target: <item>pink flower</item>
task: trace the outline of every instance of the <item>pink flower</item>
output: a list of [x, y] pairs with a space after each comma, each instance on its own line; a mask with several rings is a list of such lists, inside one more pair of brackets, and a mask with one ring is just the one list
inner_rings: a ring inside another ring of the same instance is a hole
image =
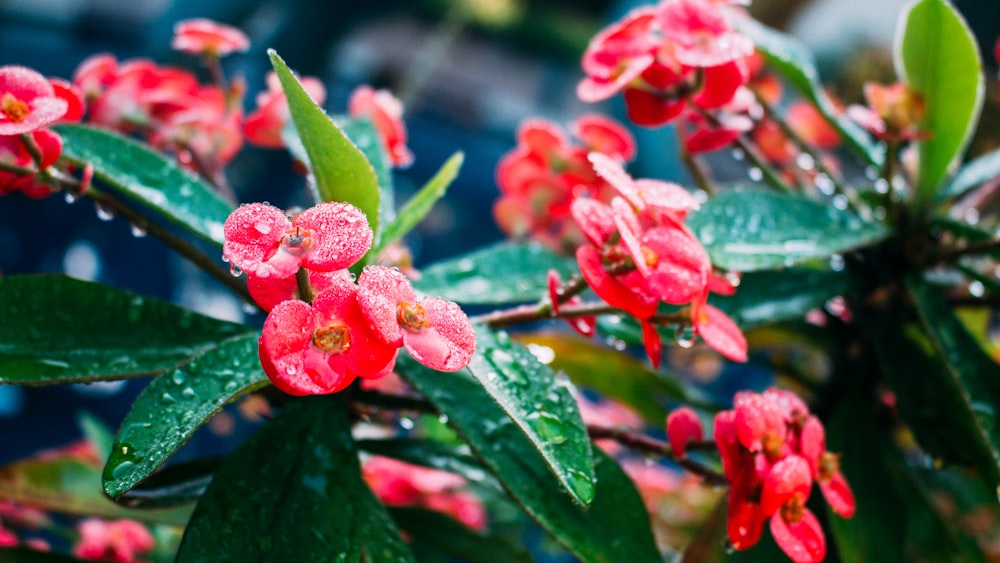
[[406, 145], [407, 141], [407, 134], [405, 126], [402, 120], [403, 110], [402, 103], [386, 89], [376, 90], [366, 85], [360, 85], [352, 92], [348, 104], [348, 112], [352, 117], [365, 116], [371, 120], [390, 158], [391, 163], [395, 167], [405, 168], [413, 163], [413, 154]]
[[[20, 175], [0, 169], [0, 195], [20, 191], [27, 196], [36, 199], [48, 196], [55, 192], [55, 188], [46, 184], [36, 181], [35, 175]], [[34, 170], [36, 164], [19, 136], [0, 136], [0, 162], [28, 168]], [[62, 140], [57, 134], [47, 129], [38, 129], [30, 133], [31, 137], [41, 153], [40, 167], [44, 169], [55, 164], [62, 151]]]
[[659, 22], [663, 34], [673, 45], [672, 55], [681, 64], [697, 67], [717, 67], [749, 55], [753, 52], [753, 43], [749, 38], [732, 30], [718, 6], [699, 0], [669, 0], [662, 3], [658, 14]]
[[383, 343], [389, 346], [403, 346], [420, 363], [437, 370], [450, 372], [460, 370], [467, 365], [475, 349], [476, 342], [475, 333], [467, 317], [455, 303], [440, 298], [430, 297], [418, 301], [410, 281], [399, 270], [380, 266], [366, 266], [359, 279], [358, 302], [373, 331]]
[[388, 374], [394, 366], [398, 348], [382, 342], [369, 328], [369, 322], [362, 313], [357, 301], [357, 288], [349, 278], [341, 278], [334, 281], [330, 287], [318, 294], [311, 305], [297, 300], [283, 301], [274, 307], [265, 321], [259, 344], [259, 355], [263, 369], [276, 388], [293, 395], [324, 394], [341, 391], [358, 378], [377, 378]]
[[144, 525], [132, 520], [105, 521], [94, 518], [88, 518], [79, 522], [78, 529], [80, 540], [74, 547], [73, 553], [78, 557], [91, 560], [109, 560], [118, 563], [131, 563], [136, 561], [139, 555], [150, 552], [154, 546], [154, 538]]
[[266, 204], [256, 203], [242, 206], [229, 215], [224, 225], [225, 242], [223, 248], [224, 259], [251, 276], [262, 278], [286, 278], [295, 274], [300, 265], [317, 272], [327, 272], [347, 268], [363, 257], [370, 247], [373, 234], [363, 213], [349, 203], [327, 202], [312, 207], [290, 219], [279, 209]]
[[[284, 146], [281, 134], [291, 119], [287, 99], [281, 87], [280, 81], [274, 72], [268, 72], [266, 79], [268, 90], [258, 94], [256, 99], [257, 109], [246, 117], [243, 123], [243, 131], [248, 142], [266, 148], [280, 148]], [[322, 106], [326, 97], [326, 91], [321, 81], [313, 77], [303, 77], [299, 80], [307, 93], [317, 104]]]
[[248, 37], [239, 29], [207, 19], [196, 18], [177, 22], [174, 27], [174, 36], [171, 43], [172, 48], [179, 51], [195, 54], [204, 54], [212, 56], [224, 56], [233, 52], [242, 52], [248, 50], [250, 45]]
[[17, 66], [0, 66], [0, 136], [18, 135], [30, 132], [55, 122], [64, 116], [68, 109], [68, 102], [57, 95], [52, 85], [45, 77], [29, 68]]

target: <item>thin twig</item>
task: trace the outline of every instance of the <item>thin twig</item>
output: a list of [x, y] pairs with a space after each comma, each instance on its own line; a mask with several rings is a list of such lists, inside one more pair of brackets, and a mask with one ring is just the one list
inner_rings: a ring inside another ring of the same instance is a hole
[[702, 464], [687, 457], [675, 459], [669, 444], [632, 430], [613, 427], [608, 427], [591, 424], [587, 426], [588, 435], [593, 439], [611, 439], [629, 448], [642, 453], [656, 455], [670, 459], [686, 470], [703, 478], [708, 485], [729, 485], [725, 476]]

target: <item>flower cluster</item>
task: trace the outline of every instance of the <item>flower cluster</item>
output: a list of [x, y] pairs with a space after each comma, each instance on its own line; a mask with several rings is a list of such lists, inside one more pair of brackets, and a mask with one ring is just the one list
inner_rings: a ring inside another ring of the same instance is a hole
[[683, 120], [687, 148], [691, 153], [714, 150], [730, 144], [740, 133], [750, 128], [750, 121], [738, 112], [718, 114], [709, 119], [706, 112], [731, 107], [736, 110], [744, 109], [753, 97], [743, 86], [750, 76], [744, 59], [753, 53], [753, 45], [749, 38], [735, 31], [729, 22], [728, 14], [733, 7], [707, 0], [663, 0], [658, 5], [637, 8], [593, 37], [583, 56], [582, 67], [587, 76], [578, 84], [577, 93], [581, 100], [588, 102], [602, 101], [622, 91], [630, 120], [639, 125], [654, 127], [679, 119]]
[[587, 159], [589, 152], [597, 152], [612, 158], [627, 161], [635, 157], [635, 143], [631, 134], [620, 124], [603, 116], [594, 114], [584, 116], [572, 124], [571, 131], [583, 144], [572, 144], [562, 129], [554, 123], [541, 119], [532, 119], [522, 123], [517, 134], [518, 145], [501, 159], [497, 168], [497, 183], [502, 193], [494, 208], [495, 219], [503, 231], [514, 238], [529, 237], [557, 250], [576, 248], [582, 241], [582, 235], [569, 216], [570, 203], [577, 197], [589, 197], [609, 202], [612, 192], [606, 181], [596, 174]]
[[924, 98], [920, 93], [899, 82], [887, 86], [872, 82], [864, 84], [864, 95], [868, 106], [853, 105], [848, 108], [847, 114], [878, 138], [890, 141], [900, 141], [921, 140], [927, 138], [928, 134], [917, 129], [926, 111]]
[[0, 66], [0, 166], [0, 195], [20, 191], [29, 197], [40, 198], [53, 193], [44, 171], [56, 163], [62, 151], [62, 141], [59, 135], [44, 127], [60, 121], [76, 121], [80, 119], [83, 105], [78, 91], [70, 84], [58, 79], [48, 79], [28, 68], [17, 66]]
[[481, 499], [466, 488], [467, 482], [462, 476], [453, 473], [418, 466], [381, 456], [371, 456], [362, 464], [362, 475], [368, 485], [382, 502], [390, 506], [419, 506], [450, 515], [463, 524], [473, 529], [484, 530], [487, 524], [487, 513]]
[[[728, 538], [733, 547], [740, 550], [749, 548], [758, 542], [766, 520], [777, 544], [796, 562], [818, 562], [824, 558], [826, 550], [825, 539], [818, 520], [805, 505], [815, 481], [834, 513], [846, 518], [852, 517], [855, 510], [855, 498], [839, 467], [839, 455], [826, 451], [824, 426], [812, 415], [803, 401], [791, 392], [772, 388], [763, 393], [741, 392], [734, 397], [734, 409], [717, 413], [714, 423], [714, 438], [720, 454], [725, 475], [730, 484], [728, 503]], [[667, 428], [672, 448], [683, 455], [688, 441], [701, 438], [701, 428], [693, 414], [680, 409], [668, 418]]]
[[571, 213], [589, 242], [577, 248], [576, 257], [581, 273], [595, 293], [611, 306], [624, 310], [641, 321], [648, 355], [656, 366], [659, 360], [660, 338], [651, 319], [656, 313], [660, 302], [675, 305], [689, 305], [690, 321], [695, 331], [711, 346], [725, 356], [736, 361], [746, 361], [747, 344], [738, 327], [720, 310], [706, 303], [710, 292], [731, 294], [735, 288], [727, 279], [714, 273], [708, 255], [696, 237], [684, 224], [685, 215], [699, 205], [693, 196], [681, 187], [668, 182], [646, 179], [634, 180], [617, 161], [593, 152], [589, 157], [598, 175], [607, 180], [617, 193], [609, 205], [592, 198], [575, 198], [571, 205]]
[[265, 372], [277, 388], [294, 395], [333, 393], [344, 389], [357, 378], [378, 378], [392, 372], [399, 346], [405, 347], [416, 360], [433, 369], [456, 372], [468, 363], [475, 348], [475, 334], [467, 317], [454, 302], [432, 297], [420, 300], [405, 274], [396, 269], [379, 266], [367, 266], [356, 283], [348, 269], [368, 253], [374, 236], [362, 211], [347, 203], [326, 202], [290, 217], [276, 207], [258, 203], [241, 206], [228, 217], [224, 227], [225, 242], [222, 253], [237, 274], [246, 272], [250, 293], [262, 308], [269, 311], [259, 344], [259, 355]]
[[126, 519], [113, 521], [106, 521], [96, 518], [86, 518], [79, 523], [78, 528], [80, 538], [74, 547], [73, 553], [76, 557], [89, 560], [112, 561], [118, 563], [132, 563], [138, 561], [138, 555], [149, 553], [154, 548], [154, 538], [147, 528], [138, 522]]

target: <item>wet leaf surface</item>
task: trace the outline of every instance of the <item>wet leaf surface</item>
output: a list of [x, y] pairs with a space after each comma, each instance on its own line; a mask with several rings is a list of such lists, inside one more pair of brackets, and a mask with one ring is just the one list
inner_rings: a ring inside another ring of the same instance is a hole
[[802, 319], [809, 310], [822, 307], [830, 298], [848, 293], [852, 288], [852, 281], [849, 272], [800, 268], [751, 272], [743, 275], [734, 296], [712, 296], [710, 302], [725, 312], [744, 330], [760, 325]]
[[445, 553], [471, 563], [528, 563], [534, 560], [526, 548], [498, 536], [480, 533], [439, 512], [419, 508], [403, 507], [390, 508], [390, 513], [400, 528], [415, 539], [436, 547]]

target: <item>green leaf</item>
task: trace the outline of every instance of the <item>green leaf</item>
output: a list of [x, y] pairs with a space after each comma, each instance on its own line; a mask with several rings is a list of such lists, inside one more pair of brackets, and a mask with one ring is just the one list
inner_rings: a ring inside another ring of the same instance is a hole
[[79, 563], [81, 560], [65, 554], [58, 553], [37, 551], [29, 548], [9, 547], [0, 548], [0, 561], [7, 563]]
[[912, 311], [899, 305], [884, 315], [874, 336], [879, 362], [896, 394], [900, 412], [912, 429], [919, 443], [932, 454], [952, 462], [975, 465], [992, 489], [1000, 484], [1000, 429], [995, 411], [1000, 402], [1000, 367], [978, 345], [939, 294], [923, 282], [907, 279], [906, 290], [912, 302]]
[[908, 86], [922, 94], [925, 104], [925, 113], [920, 122], [920, 129], [930, 134], [929, 138], [917, 142], [919, 153], [919, 165], [917, 175], [917, 189], [919, 197], [925, 201], [934, 198], [940, 185], [971, 139], [982, 108], [985, 86], [981, 59], [975, 39], [961, 15], [946, 0], [918, 0], [905, 9], [901, 16], [902, 28], [897, 31], [895, 50], [895, 64], [897, 72]]
[[108, 499], [101, 491], [101, 471], [98, 466], [71, 453], [60, 453], [48, 452], [44, 458], [17, 461], [0, 468], [0, 502], [12, 502], [62, 513], [115, 519], [128, 518], [151, 523], [161, 523], [179, 526], [187, 524], [193, 504], [166, 509], [132, 509], [121, 506]]
[[80, 166], [92, 163], [95, 176], [127, 197], [148, 206], [163, 217], [205, 240], [221, 246], [224, 242], [223, 224], [234, 208], [210, 185], [171, 159], [138, 142], [111, 131], [78, 124], [60, 124], [52, 127], [63, 139], [61, 158]]
[[[575, 384], [596, 391], [602, 395], [620, 402], [634, 409], [644, 420], [653, 425], [662, 425], [667, 413], [667, 399], [711, 408], [708, 402], [696, 392], [670, 376], [651, 370], [644, 362], [621, 352], [568, 332], [541, 331], [517, 335], [517, 339], [530, 346], [537, 346], [551, 351], [552, 360], [548, 365], [553, 369], [567, 374]], [[551, 354], [545, 350], [546, 357]]]
[[584, 562], [660, 562], [661, 558], [653, 540], [646, 510], [631, 481], [616, 463], [599, 450], [594, 450], [597, 490], [593, 501], [586, 511], [559, 489], [559, 485], [531, 442], [467, 371], [444, 373], [425, 368], [405, 355], [401, 355], [397, 364], [398, 371], [441, 412], [448, 414], [448, 424], [459, 433], [527, 514]]
[[196, 502], [200, 499], [225, 456], [212, 456], [179, 463], [174, 463], [156, 472], [141, 484], [115, 499], [119, 505], [140, 508], [152, 508], [167, 507]]
[[400, 529], [404, 530], [415, 539], [436, 547], [446, 553], [472, 563], [508, 563], [529, 562], [534, 561], [527, 549], [498, 536], [485, 535], [469, 528], [450, 517], [439, 512], [419, 508], [397, 507], [389, 510]]
[[96, 417], [88, 412], [85, 411], [78, 414], [77, 419], [84, 436], [94, 449], [95, 453], [99, 459], [105, 459], [110, 454], [114, 440], [114, 435], [112, 430]]
[[541, 362], [524, 346], [511, 340], [505, 331], [494, 332], [482, 326], [477, 328], [477, 350], [467, 368], [494, 401], [503, 409], [539, 452], [560, 483], [576, 501], [585, 506], [594, 499], [594, 481], [590, 441], [575, 401], [564, 381], [556, 379], [551, 369]]
[[520, 243], [502, 242], [479, 249], [463, 256], [434, 264], [422, 270], [420, 279], [414, 280], [414, 287], [425, 294], [438, 296], [461, 303], [494, 305], [536, 301], [547, 294], [547, 273], [549, 269], [556, 269], [565, 280], [577, 271], [575, 259], [558, 255], [537, 243]]
[[257, 352], [257, 334], [249, 334], [225, 341], [181, 367], [164, 374], [152, 381], [134, 401], [119, 430], [104, 470], [103, 481], [104, 491], [115, 499], [146, 478], [161, 465], [203, 424], [226, 404], [236, 398], [265, 385], [268, 380], [261, 368]]
[[430, 211], [436, 202], [444, 196], [448, 188], [457, 176], [464, 160], [464, 154], [456, 151], [442, 166], [439, 170], [403, 207], [395, 219], [387, 225], [382, 237], [380, 244], [381, 249], [401, 239], [422, 221]]
[[713, 296], [711, 302], [726, 313], [744, 330], [760, 325], [800, 319], [810, 310], [824, 305], [830, 298], [848, 293], [852, 288], [852, 281], [847, 271], [820, 270], [803, 268], [780, 269], [746, 273], [742, 278], [735, 294], [731, 296]]
[[893, 421], [887, 416], [877, 417], [877, 402], [863, 389], [854, 388], [840, 397], [830, 420], [826, 423], [828, 450], [842, 454], [839, 460], [841, 469], [857, 499], [857, 511], [851, 519], [841, 518], [827, 508], [830, 526], [842, 561], [890, 561], [898, 559], [904, 551], [905, 520], [899, 517], [900, 508], [906, 501], [894, 484], [896, 480], [890, 468], [898, 454], [891, 434]]
[[[390, 159], [379, 134], [370, 119], [366, 117], [354, 117], [340, 123], [341, 130], [348, 138], [368, 160], [375, 172], [379, 188], [379, 219], [378, 224], [382, 226], [382, 230], [396, 218], [395, 203], [395, 192]], [[381, 240], [385, 237], [383, 233], [377, 233], [378, 239], [373, 242], [372, 256], [377, 256], [379, 251], [385, 247]], [[369, 261], [363, 260], [364, 264]]]
[[976, 187], [1000, 174], [1000, 148], [979, 157], [963, 165], [942, 187], [935, 195], [937, 203], [951, 199], [960, 197]]
[[459, 474], [471, 482], [493, 487], [500, 487], [491, 475], [486, 473], [482, 465], [467, 445], [453, 445], [433, 440], [422, 439], [381, 439], [359, 440], [356, 444], [360, 450], [374, 454], [389, 457], [409, 463]]
[[885, 157], [883, 148], [872, 140], [865, 130], [838, 110], [826, 94], [820, 79], [812, 53], [796, 38], [763, 25], [749, 17], [739, 19], [738, 26], [739, 30], [752, 39], [757, 49], [764, 57], [768, 64], [782, 76], [815, 106], [823, 116], [840, 134], [845, 140], [869, 165], [882, 166]]
[[375, 169], [365, 156], [327, 115], [321, 107], [311, 98], [285, 63], [272, 49], [268, 53], [283, 90], [287, 97], [292, 120], [308, 156], [310, 169], [315, 177], [316, 187], [320, 201], [333, 201], [346, 202], [355, 206], [365, 214], [377, 240], [380, 233], [380, 200], [379, 183]]
[[9, 319], [16, 322], [0, 322], [0, 384], [8, 383], [38, 385], [146, 376], [159, 373], [188, 361], [214, 347], [219, 340], [248, 332], [247, 327], [206, 317], [173, 305], [107, 286], [57, 275], [0, 276], [0, 319]]
[[689, 216], [687, 223], [705, 247], [715, 265], [721, 268], [742, 271], [772, 269], [844, 252], [879, 241], [887, 235], [887, 231], [881, 224], [869, 223], [847, 210], [840, 210], [822, 203], [797, 196], [750, 189], [738, 189], [721, 192]]
[[412, 561], [412, 557], [386, 511], [363, 481], [345, 404], [341, 397], [307, 397], [291, 402], [280, 415], [262, 428], [226, 459], [194, 511], [178, 552], [178, 561], [255, 561], [266, 553], [269, 560], [310, 561]]

